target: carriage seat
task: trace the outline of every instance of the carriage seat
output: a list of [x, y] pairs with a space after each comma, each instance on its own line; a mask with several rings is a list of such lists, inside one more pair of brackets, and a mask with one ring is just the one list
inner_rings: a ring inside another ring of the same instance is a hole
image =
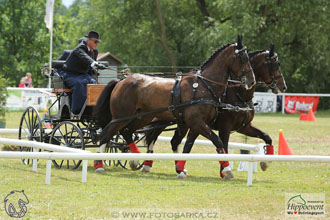
[[62, 76], [61, 76], [56, 72], [55, 71], [52, 78], [53, 86], [53, 92], [57, 94], [60, 93], [66, 92], [67, 93], [72, 93], [72, 90], [67, 87], [64, 82], [62, 78]]
[[67, 87], [64, 82], [62, 77], [59, 73], [60, 71], [63, 67], [65, 63], [65, 60], [53, 60], [52, 62], [52, 66], [55, 70], [52, 75], [53, 88], [53, 92], [59, 94], [57, 93], [61, 93], [65, 92], [68, 93], [72, 93], [72, 90]]
[[52, 63], [52, 68], [59, 70], [62, 69], [65, 63], [65, 60], [53, 60]]

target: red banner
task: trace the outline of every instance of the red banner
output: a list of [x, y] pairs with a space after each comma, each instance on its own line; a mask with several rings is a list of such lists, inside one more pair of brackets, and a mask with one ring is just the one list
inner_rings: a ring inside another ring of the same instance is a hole
[[314, 113], [317, 111], [317, 107], [319, 102], [319, 96], [285, 96], [285, 109], [287, 113], [295, 113], [308, 112], [310, 106], [311, 106]]

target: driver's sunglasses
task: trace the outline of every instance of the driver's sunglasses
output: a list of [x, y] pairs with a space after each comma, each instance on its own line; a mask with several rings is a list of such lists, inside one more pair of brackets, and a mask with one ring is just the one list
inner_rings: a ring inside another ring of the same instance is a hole
[[100, 42], [98, 40], [94, 40], [94, 43], [97, 44]]

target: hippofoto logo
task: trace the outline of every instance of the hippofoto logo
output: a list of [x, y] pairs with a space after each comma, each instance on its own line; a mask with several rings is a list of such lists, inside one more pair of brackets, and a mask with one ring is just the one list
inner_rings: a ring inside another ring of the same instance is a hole
[[286, 215], [289, 216], [324, 216], [325, 214], [325, 199], [324, 194], [312, 193], [308, 193], [310, 194], [286, 194]]
[[23, 190], [22, 191], [18, 191], [14, 190], [16, 191], [12, 191], [5, 197], [4, 202], [5, 206], [5, 210], [8, 215], [13, 218], [21, 218], [27, 213], [27, 209], [26, 204], [30, 203], [29, 202], [29, 201]]

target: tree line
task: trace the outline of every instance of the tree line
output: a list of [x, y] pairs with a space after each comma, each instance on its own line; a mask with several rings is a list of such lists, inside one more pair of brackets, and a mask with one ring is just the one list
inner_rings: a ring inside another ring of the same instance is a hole
[[[75, 47], [79, 38], [87, 34], [88, 30], [95, 30], [99, 32], [102, 41], [99, 47], [100, 52], [110, 52], [130, 66], [172, 66], [172, 69], [133, 69], [133, 72], [142, 71], [184, 71], [188, 73], [189, 69], [180, 69], [179, 66], [200, 66], [218, 47], [231, 42], [235, 42], [238, 34], [242, 34], [244, 43], [250, 51], [256, 50], [267, 49], [270, 43], [274, 43], [281, 63], [281, 70], [287, 82], [289, 92], [330, 93], [328, 82], [330, 82], [330, 63], [329, 42], [330, 30], [329, 5], [328, 0], [253, 0], [247, 1], [235, 0], [231, 1], [219, 0], [114, 0], [107, 1], [99, 0], [77, 0], [68, 8], [62, 5], [60, 0], [55, 1], [53, 44], [53, 58], [57, 59], [65, 49], [71, 49]], [[31, 72], [34, 80], [34, 86], [47, 86], [47, 80], [39, 73], [44, 63], [48, 63], [49, 55], [49, 33], [44, 23], [45, 6], [46, 0], [0, 0], [0, 64], [0, 75], [8, 80], [10, 86], [17, 86], [21, 77], [27, 72]]]

